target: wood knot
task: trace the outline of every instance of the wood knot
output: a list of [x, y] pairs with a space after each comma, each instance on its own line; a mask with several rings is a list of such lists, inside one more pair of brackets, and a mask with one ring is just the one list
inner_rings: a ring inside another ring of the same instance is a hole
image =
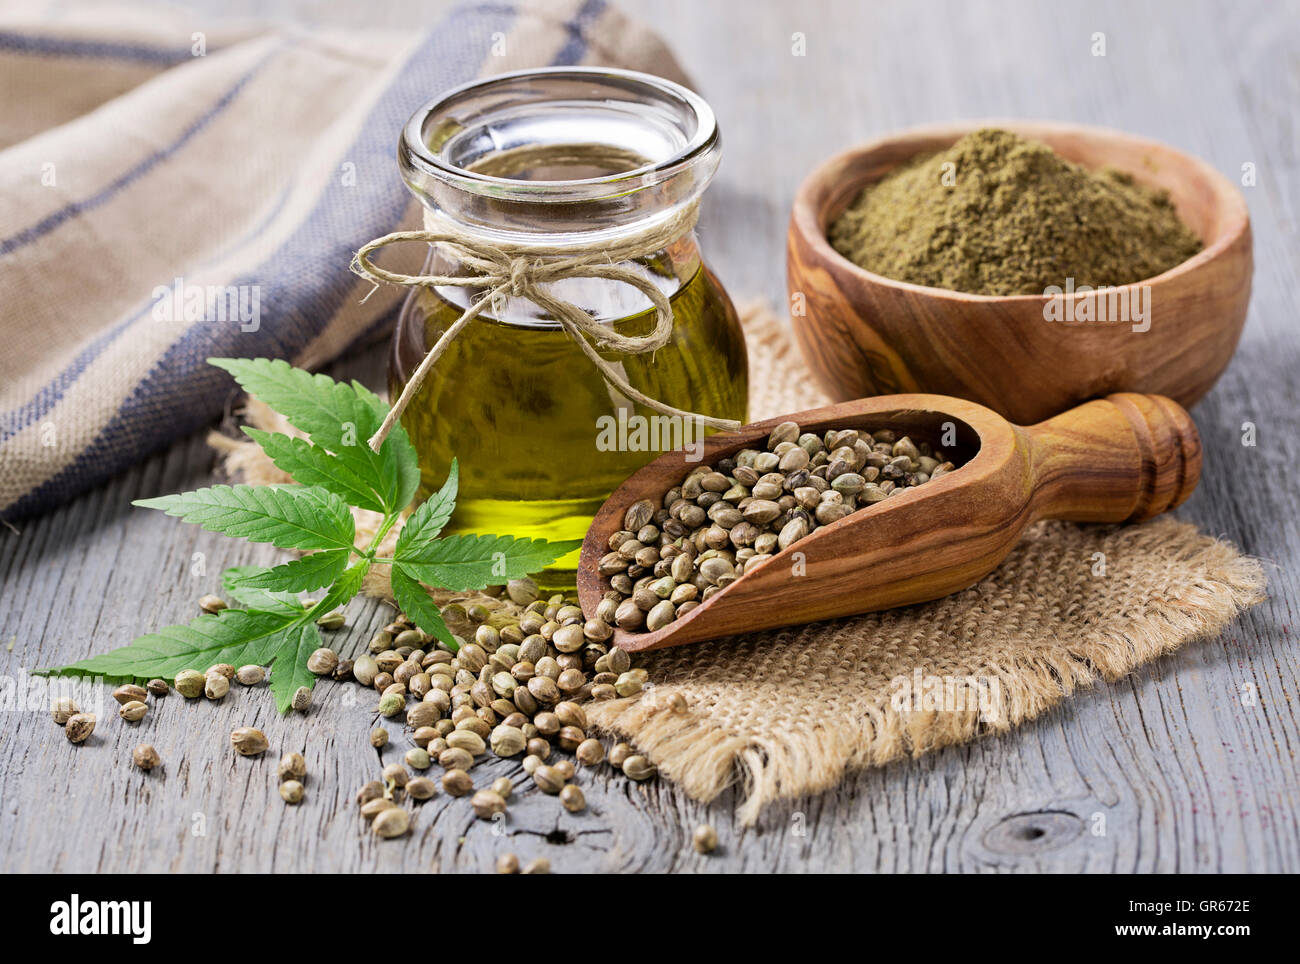
[[1064, 846], [1080, 835], [1084, 829], [1083, 821], [1075, 814], [1065, 811], [1044, 810], [1014, 814], [1004, 818], [988, 830], [983, 837], [984, 846], [991, 851], [1000, 854], [1017, 856], [1037, 854]]

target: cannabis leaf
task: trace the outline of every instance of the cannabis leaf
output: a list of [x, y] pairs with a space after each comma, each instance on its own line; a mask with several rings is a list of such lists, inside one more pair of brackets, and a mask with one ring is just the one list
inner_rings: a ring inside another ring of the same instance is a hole
[[322, 488], [284, 485], [220, 485], [187, 493], [135, 501], [135, 505], [159, 509], [211, 531], [286, 548], [317, 549], [352, 548], [355, 531], [353, 519], [346, 503], [338, 496]]
[[433, 541], [417, 553], [403, 554], [400, 544], [393, 560], [409, 574], [428, 584], [456, 591], [480, 588], [518, 578], [538, 570], [561, 556], [580, 547], [582, 541], [559, 542], [490, 535], [456, 535]]
[[[244, 566], [226, 569], [222, 581], [225, 595], [243, 605], [139, 637], [125, 647], [64, 666], [37, 671], [39, 675], [81, 675], [145, 681], [219, 663], [271, 665], [270, 687], [280, 712], [287, 712], [299, 687], [313, 688], [316, 678], [306, 667], [309, 655], [322, 645], [317, 619], [346, 605], [359, 591], [373, 565], [390, 565], [394, 598], [417, 626], [454, 652], [458, 644], [424, 586], [461, 591], [500, 584], [549, 565], [581, 544], [490, 535], [439, 536], [455, 511], [460, 472], [454, 458], [442, 488], [412, 513], [400, 533], [391, 559], [377, 552], [418, 491], [420, 472], [417, 455], [404, 428], [396, 424], [377, 453], [366, 444], [389, 410], [380, 398], [356, 382], [345, 384], [268, 359], [209, 359], [235, 377], [241, 387], [281, 413], [305, 438], [247, 428], [243, 430], [294, 483], [281, 485], [222, 485], [136, 502], [215, 532], [309, 553], [272, 567]], [[352, 508], [375, 511], [383, 517], [368, 545], [358, 546]], [[320, 601], [306, 606], [297, 594], [326, 589]]]

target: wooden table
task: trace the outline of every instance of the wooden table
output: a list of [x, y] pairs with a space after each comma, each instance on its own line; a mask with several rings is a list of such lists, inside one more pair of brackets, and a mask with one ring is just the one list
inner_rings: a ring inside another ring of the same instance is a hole
[[[360, 824], [351, 795], [378, 770], [365, 736], [374, 718], [355, 703], [356, 688], [322, 684], [311, 717], [278, 718], [265, 694], [236, 692], [220, 704], [189, 705], [173, 692], [135, 729], [128, 729], [104, 706], [94, 745], [75, 749], [43, 712], [9, 712], [0, 744], [0, 870], [112, 871], [483, 871], [502, 850], [549, 857], [556, 871], [1300, 871], [1296, 620], [1300, 443], [1300, 341], [1297, 337], [1300, 61], [1300, 6], [1295, 3], [828, 3], [658, 1], [644, 11], [672, 44], [721, 119], [727, 148], [701, 231], [705, 250], [733, 294], [784, 298], [784, 225], [796, 183], [824, 155], [889, 129], [956, 118], [1029, 117], [1097, 123], [1141, 133], [1199, 155], [1236, 180], [1253, 163], [1257, 182], [1244, 190], [1254, 219], [1256, 272], [1250, 318], [1239, 353], [1215, 391], [1193, 412], [1206, 444], [1205, 478], [1179, 515], [1267, 560], [1270, 598], [1215, 640], [1195, 644], [1114, 685], [1099, 687], [1009, 735], [861, 775], [823, 796], [771, 807], [754, 829], [741, 830], [732, 817], [735, 793], [700, 807], [666, 782], [584, 779], [589, 810], [574, 816], [536, 793], [517, 796], [502, 827], [476, 820], [466, 803], [441, 796], [420, 806], [413, 836], [399, 843], [378, 841]], [[197, 596], [214, 588], [222, 568], [276, 556], [129, 506], [131, 498], [196, 487], [211, 480], [215, 457], [194, 437], [47, 517], [0, 536], [0, 644], [5, 675], [120, 645], [143, 630], [190, 618]], [[303, 749], [310, 769], [306, 801], [290, 809], [276, 797], [275, 759], [235, 759], [225, 745], [232, 726], [263, 727], [276, 750]], [[333, 11], [338, 20], [430, 18], [429, 4], [410, 2]], [[380, 616], [378, 603], [358, 600], [338, 638], [343, 648], [362, 645]], [[148, 778], [130, 768], [129, 749], [142, 738], [158, 746], [166, 767]], [[722, 849], [707, 859], [690, 851], [690, 832], [706, 819], [718, 828]], [[381, 351], [346, 367], [381, 385]], [[499, 761], [474, 773], [522, 777], [517, 762]], [[1243, 446], [1243, 424], [1254, 424], [1258, 444]], [[1092, 55], [1097, 32], [1105, 33], [1105, 57]], [[804, 36], [806, 56], [792, 55], [796, 32]], [[249, 0], [225, 7], [263, 9]]]

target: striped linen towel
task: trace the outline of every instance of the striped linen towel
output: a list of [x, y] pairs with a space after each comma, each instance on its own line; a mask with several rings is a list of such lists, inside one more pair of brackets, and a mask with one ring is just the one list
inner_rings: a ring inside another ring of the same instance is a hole
[[[628, 67], [682, 80], [679, 68], [659, 39], [600, 0], [496, 1], [459, 5], [419, 31], [333, 31], [240, 24], [197, 29], [192, 17], [166, 17], [117, 5], [56, 3], [57, 19], [34, 20], [0, 7], [0, 338], [0, 520], [16, 520], [47, 510], [106, 479], [167, 444], [212, 422], [229, 396], [229, 377], [204, 363], [208, 356], [272, 356], [313, 368], [380, 334], [393, 322], [403, 292], [382, 289], [362, 303], [369, 286], [347, 270], [352, 251], [378, 234], [419, 225], [418, 209], [399, 179], [394, 151], [400, 127], [419, 106], [453, 85], [506, 70], [577, 63]], [[396, 252], [391, 259], [397, 271], [417, 269]]]

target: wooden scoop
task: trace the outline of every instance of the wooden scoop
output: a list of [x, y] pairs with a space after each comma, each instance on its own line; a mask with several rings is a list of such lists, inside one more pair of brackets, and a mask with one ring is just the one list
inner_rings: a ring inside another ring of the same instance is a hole
[[1034, 426], [1019, 427], [982, 405], [946, 396], [906, 393], [847, 402], [747, 425], [737, 432], [713, 435], [698, 446], [693, 461], [682, 450], [663, 454], [627, 479], [600, 508], [583, 543], [577, 579], [582, 610], [591, 617], [609, 584], [596, 567], [632, 503], [648, 498], [659, 508], [664, 494], [698, 465], [708, 465], [746, 448], [764, 448], [770, 431], [782, 421], [795, 420], [803, 431], [822, 433], [829, 429], [892, 430], [943, 449], [958, 469], [820, 528], [777, 554], [667, 626], [653, 632], [616, 631], [613, 642], [628, 651], [650, 650], [725, 636], [920, 603], [968, 588], [998, 566], [1030, 523], [1044, 518], [1113, 523], [1143, 520], [1181, 504], [1195, 488], [1200, 475], [1201, 449], [1196, 427], [1182, 407], [1164, 396], [1125, 393], [1091, 401]]

